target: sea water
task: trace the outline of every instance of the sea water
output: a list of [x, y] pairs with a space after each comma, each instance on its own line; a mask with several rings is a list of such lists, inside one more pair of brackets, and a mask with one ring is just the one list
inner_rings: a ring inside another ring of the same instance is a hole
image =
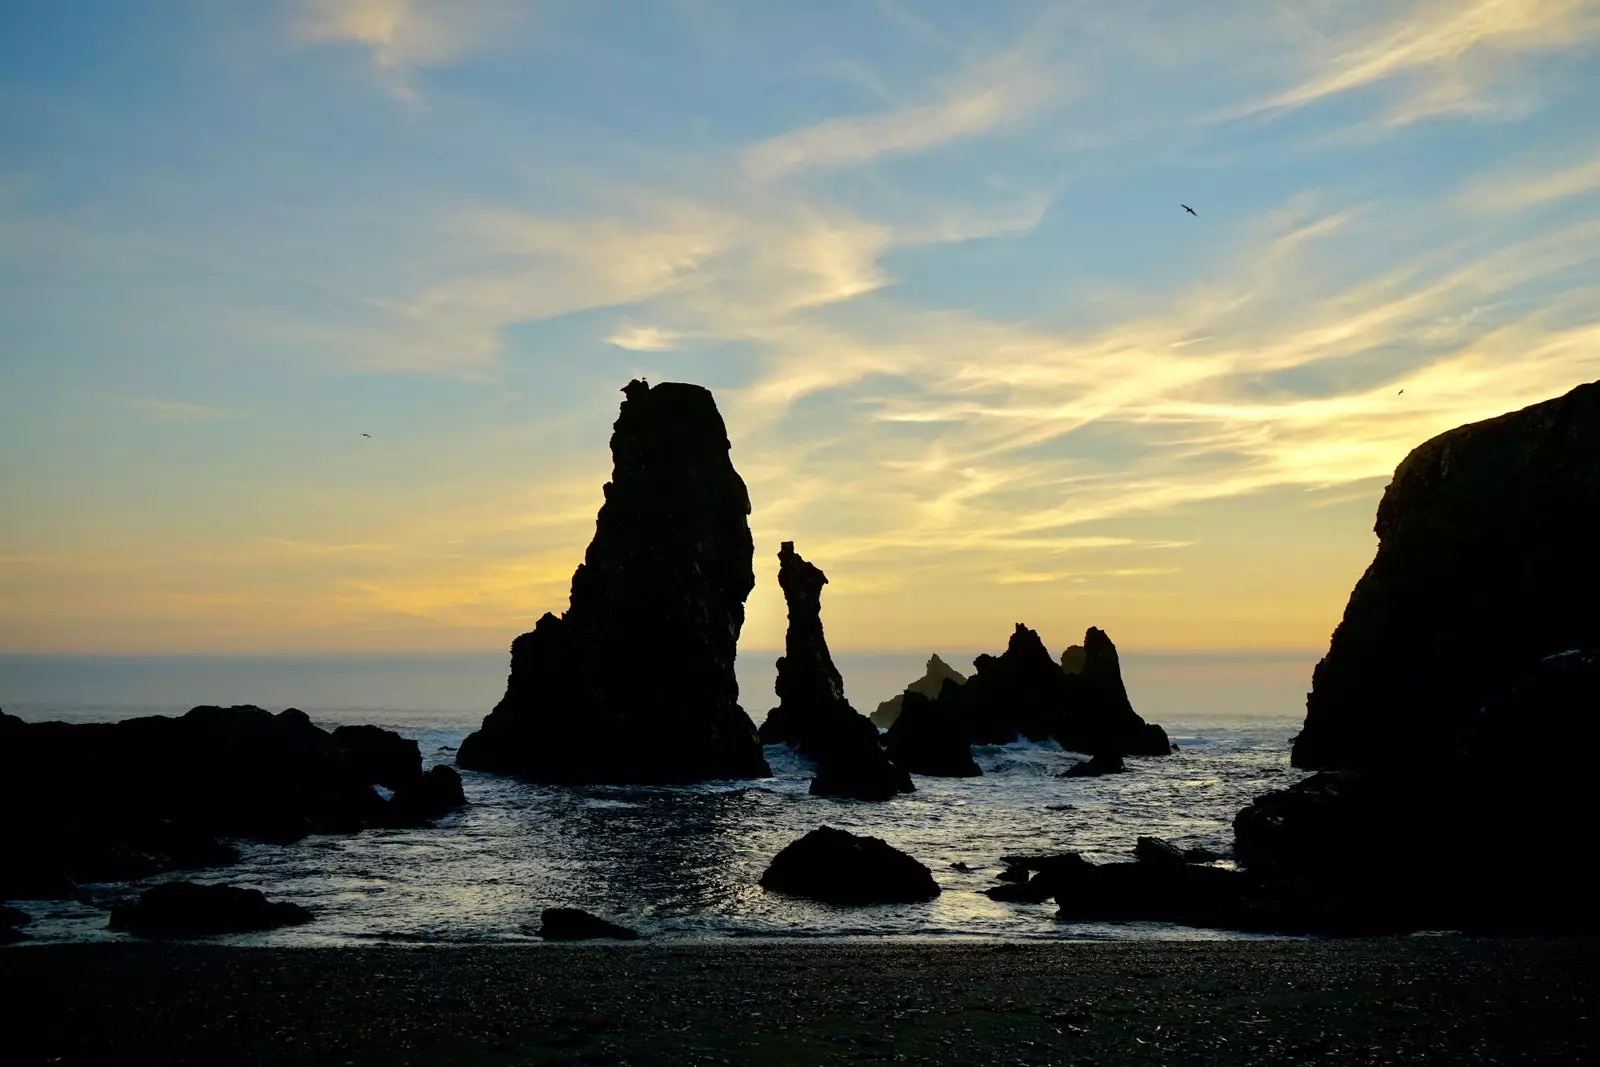
[[[846, 936], [1157, 938], [1239, 936], [1158, 924], [1069, 924], [1054, 919], [1054, 905], [995, 903], [983, 894], [1011, 853], [1077, 851], [1094, 861], [1126, 860], [1137, 836], [1148, 834], [1227, 853], [1233, 816], [1252, 796], [1299, 780], [1287, 757], [1311, 663], [1305, 657], [1124, 657], [1124, 676], [1141, 714], [1165, 726], [1179, 750], [1165, 758], [1128, 759], [1129, 773], [1096, 778], [1058, 777], [1078, 757], [1050, 743], [976, 747], [982, 778], [915, 778], [916, 792], [881, 804], [809, 796], [810, 766], [781, 746], [768, 747], [772, 779], [667, 787], [558, 787], [463, 771], [468, 806], [427, 828], [312, 837], [288, 846], [241, 843], [242, 860], [228, 867], [159, 876], [251, 886], [313, 909], [315, 923], [222, 940], [243, 944], [510, 943], [535, 939], [543, 907], [577, 906], [659, 938]], [[31, 720], [108, 721], [136, 714], [179, 714], [198, 702], [299, 706], [325, 727], [365, 721], [418, 740], [426, 764], [446, 762], [503, 687], [505, 656], [104, 659], [0, 657], [0, 707]], [[881, 837], [927, 864], [944, 891], [932, 903], [836, 908], [765, 892], [756, 882], [773, 855], [788, 842], [823, 824]], [[119, 939], [105, 928], [105, 905], [134, 896], [147, 882], [86, 886], [87, 901], [29, 902], [34, 942]], [[851, 697], [866, 711], [920, 673], [924, 655], [838, 656]], [[771, 656], [744, 655], [739, 666], [746, 705], [765, 715], [753, 693], [771, 692]], [[960, 670], [969, 657], [948, 656]]]

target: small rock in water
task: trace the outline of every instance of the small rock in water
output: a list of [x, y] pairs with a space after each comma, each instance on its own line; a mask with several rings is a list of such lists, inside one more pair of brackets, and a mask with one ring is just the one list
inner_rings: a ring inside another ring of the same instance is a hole
[[1127, 769], [1120, 754], [1099, 754], [1086, 761], [1080, 761], [1058, 776], [1065, 777], [1098, 776], [1115, 773], [1124, 773]]
[[569, 908], [549, 908], [542, 912], [539, 936], [546, 940], [559, 940], [563, 941], [600, 939], [637, 940], [640, 936], [637, 931], [599, 918], [579, 909]]
[[941, 891], [927, 867], [881, 840], [823, 826], [781, 849], [759, 881], [766, 889], [830, 903], [855, 904], [917, 902], [935, 898]]
[[107, 928], [139, 934], [197, 936], [266, 930], [311, 922], [313, 914], [295, 903], [268, 901], [259, 890], [225, 885], [200, 885], [188, 882], [169, 882], [143, 891], [135, 903], [114, 905]]

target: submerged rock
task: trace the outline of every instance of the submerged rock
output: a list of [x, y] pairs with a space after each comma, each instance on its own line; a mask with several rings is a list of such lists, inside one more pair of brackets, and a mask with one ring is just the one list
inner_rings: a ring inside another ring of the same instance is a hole
[[[1417, 447], [1399, 464], [1378, 508], [1375, 529], [1380, 542], [1374, 559], [1354, 589], [1327, 653], [1314, 672], [1304, 729], [1293, 744], [1293, 763], [1308, 769], [1364, 769], [1448, 758], [1456, 747], [1458, 734], [1489, 698], [1527, 676], [1542, 658], [1571, 649], [1600, 649], [1600, 501], [1600, 383], [1589, 383], [1557, 399], [1446, 432]], [[1545, 747], [1566, 744], [1564, 737], [1545, 737]]]
[[710, 392], [694, 384], [629, 382], [611, 440], [614, 468], [585, 559], [573, 576], [569, 609], [561, 617], [548, 613], [514, 642], [506, 695], [456, 754], [459, 766], [560, 783], [666, 783], [769, 776], [753, 724], [740, 706], [733, 664], [747, 597], [754, 584], [749, 494], [730, 460], [726, 429]]
[[777, 661], [776, 691], [781, 703], [770, 711], [759, 732], [762, 744], [786, 744], [817, 761], [817, 772], [811, 787], [812, 794], [882, 801], [913, 788], [908, 775], [883, 753], [877, 728], [850, 705], [844, 694], [842, 678], [830, 657], [821, 620], [821, 593], [828, 580], [822, 570], [800, 557], [791, 541], [781, 543], [779, 578], [788, 609], [785, 655]]
[[[0, 775], [0, 810], [27, 815], [13, 817], [0, 870], [0, 900], [69, 896], [74, 883], [131, 880], [166, 871], [233, 862], [238, 853], [221, 838], [248, 838], [279, 843], [293, 842], [309, 833], [346, 833], [393, 823], [396, 809], [372, 788], [379, 775], [395, 782], [394, 768], [376, 769], [368, 754], [356, 754], [294, 708], [275, 715], [254, 706], [204, 707], [180, 717], [152, 716], [107, 723], [29, 723], [0, 713], [0, 750], [11, 757], [6, 775]], [[415, 759], [415, 746], [392, 733], [371, 728], [359, 736], [391, 753], [410, 745], [407, 759]]]
[[769, 890], [829, 903], [854, 905], [924, 901], [937, 897], [941, 891], [927, 867], [878, 838], [861, 836], [824, 826], [791, 843], [778, 853], [760, 880], [760, 885]]
[[969, 777], [981, 775], [981, 770], [973, 758], [967, 724], [952, 703], [932, 700], [920, 693], [909, 690], [903, 696], [902, 710], [884, 738], [890, 758], [908, 772], [932, 776]]
[[916, 693], [929, 699], [938, 699], [946, 680], [958, 686], [965, 682], [966, 678], [943, 661], [937, 654], [932, 654], [927, 662], [923, 676], [910, 684], [903, 692], [881, 702], [870, 718], [875, 725], [884, 729], [891, 728], [902, 712], [904, 693]]
[[566, 941], [607, 939], [622, 940], [637, 940], [640, 936], [637, 931], [599, 918], [579, 909], [569, 908], [549, 908], [542, 912], [539, 936], [546, 940]]
[[223, 885], [199, 885], [188, 882], [172, 882], [155, 886], [142, 892], [135, 903], [114, 905], [108, 924], [109, 929], [149, 935], [199, 936], [266, 930], [313, 921], [312, 913], [300, 905], [288, 902], [269, 902], [259, 890]]

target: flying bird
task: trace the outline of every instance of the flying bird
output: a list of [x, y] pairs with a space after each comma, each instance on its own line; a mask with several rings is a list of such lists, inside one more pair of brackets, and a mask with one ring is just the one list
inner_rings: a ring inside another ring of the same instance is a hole
[[1398, 391], [1397, 395], [1403, 395], [1403, 394], [1405, 390], [1402, 388]]
[[364, 437], [370, 438], [371, 434], [367, 433], [364, 432], [360, 435]]
[[1180, 207], [1182, 207], [1188, 213], [1197, 217], [1197, 212], [1195, 212], [1193, 208], [1185, 204], [1180, 203]]

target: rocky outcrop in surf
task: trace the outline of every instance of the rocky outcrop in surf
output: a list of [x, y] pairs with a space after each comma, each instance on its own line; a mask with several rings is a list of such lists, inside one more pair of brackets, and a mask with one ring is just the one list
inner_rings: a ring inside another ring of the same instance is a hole
[[[0, 713], [0, 750], [9, 756], [7, 772], [0, 776], [0, 810], [8, 813], [6, 853], [0, 865], [0, 900], [67, 896], [76, 883], [129, 880], [171, 870], [227, 863], [237, 858], [229, 837], [288, 843], [312, 833], [348, 833], [372, 826], [418, 825], [464, 803], [459, 781], [448, 767], [424, 776], [416, 743], [370, 727], [352, 735], [360, 740], [349, 747], [294, 708], [275, 715], [254, 706], [205, 707], [179, 717], [153, 716], [106, 724], [31, 723]], [[396, 790], [389, 801], [373, 789], [377, 783]]]
[[1309, 769], [1359, 769], [1449, 758], [1460, 732], [1489, 696], [1528, 675], [1542, 658], [1568, 650], [1600, 648], [1600, 499], [1600, 383], [1590, 383], [1556, 399], [1441, 434], [1414, 449], [1397, 468], [1377, 510], [1377, 555], [1357, 584], [1314, 677], [1303, 730], [1293, 745], [1293, 763]]
[[562, 616], [547, 613], [512, 645], [511, 671], [504, 697], [457, 753], [459, 766], [560, 783], [667, 783], [768, 776], [753, 723], [739, 705], [734, 663], [746, 599], [754, 584], [749, 494], [731, 462], [727, 431], [710, 392], [694, 384], [628, 384], [611, 440], [614, 467], [587, 554], [573, 576], [569, 607]]
[[971, 755], [971, 743], [966, 724], [952, 704], [930, 699], [921, 693], [909, 690], [903, 696], [902, 710], [885, 736], [889, 756], [899, 766], [911, 773], [947, 777], [971, 777], [981, 775], [981, 770]]
[[785, 846], [774, 858], [760, 880], [760, 886], [769, 890], [835, 904], [853, 905], [915, 902], [933, 899], [941, 892], [928, 867], [880, 839], [824, 826]]
[[187, 882], [170, 882], [154, 886], [142, 892], [134, 902], [113, 905], [107, 928], [141, 935], [162, 936], [200, 936], [261, 931], [311, 922], [314, 916], [308, 909], [294, 903], [269, 901], [259, 890], [225, 885], [203, 885]]
[[953, 669], [936, 654], [932, 654], [927, 663], [923, 676], [908, 685], [902, 694], [898, 694], [880, 703], [870, 718], [875, 725], [886, 730], [892, 727], [902, 712], [904, 693], [916, 693], [931, 700], [938, 698], [946, 681], [959, 686], [966, 681], [965, 676]]
[[811, 787], [812, 794], [880, 801], [913, 789], [909, 776], [883, 753], [877, 728], [850, 705], [844, 694], [842, 678], [830, 656], [821, 621], [821, 593], [828, 580], [822, 570], [800, 557], [791, 541], [781, 543], [779, 579], [789, 612], [784, 655], [777, 662], [776, 692], [781, 703], [770, 711], [759, 732], [763, 744], [786, 744], [817, 762], [817, 771]]
[[542, 911], [539, 933], [540, 939], [554, 941], [610, 940], [638, 940], [640, 936], [637, 931], [600, 918], [582, 910], [573, 908], [549, 908]]
[[937, 702], [949, 706], [966, 725], [968, 739], [977, 744], [1006, 744], [1020, 737], [1037, 742], [1053, 738], [1070, 750], [1101, 756], [1156, 756], [1170, 753], [1170, 743], [1160, 725], [1148, 724], [1133, 710], [1123, 685], [1116, 648], [1102, 630], [1089, 628], [1079, 654], [1070, 651], [1062, 657], [1071, 672], [1053, 659], [1036, 632], [1019, 622], [1002, 656], [981, 655], [974, 661], [975, 673], [963, 686], [944, 686]]

